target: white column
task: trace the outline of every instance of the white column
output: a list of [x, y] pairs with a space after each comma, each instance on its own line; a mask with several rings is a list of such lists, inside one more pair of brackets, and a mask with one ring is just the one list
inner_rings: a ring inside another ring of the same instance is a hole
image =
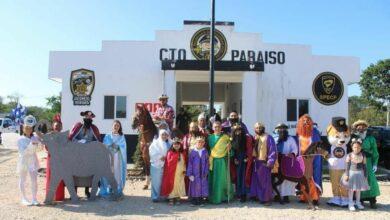
[[258, 83], [257, 76], [257, 72], [244, 72], [243, 76], [242, 87], [242, 120], [247, 126], [250, 133], [253, 133], [253, 127], [255, 123], [256, 123], [258, 119], [257, 112], [258, 105], [257, 100], [257, 93], [258, 95], [257, 88], [257, 81]]
[[164, 85], [163, 89], [165, 90], [163, 92], [169, 97], [168, 104], [172, 106], [175, 110], [175, 114], [176, 112], [176, 84], [175, 71], [173, 70], [167, 70], [169, 71], [165, 71]]

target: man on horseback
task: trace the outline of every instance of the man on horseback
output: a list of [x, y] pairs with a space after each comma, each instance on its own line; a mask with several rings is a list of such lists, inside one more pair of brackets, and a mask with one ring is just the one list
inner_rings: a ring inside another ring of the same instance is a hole
[[154, 120], [157, 121], [164, 121], [169, 125], [169, 129], [172, 131], [175, 114], [174, 110], [172, 106], [168, 105], [168, 101], [169, 97], [165, 94], [162, 94], [159, 98], [159, 99], [161, 106], [158, 108], [157, 109], [153, 117]]
[[[279, 123], [275, 128], [275, 130], [277, 134], [274, 138], [276, 143], [278, 155], [278, 164], [282, 164], [281, 163], [282, 158], [286, 157], [295, 158], [298, 154], [298, 147], [296, 142], [293, 137], [288, 134], [288, 126], [282, 123]], [[278, 199], [282, 200], [282, 203], [289, 203], [289, 199], [288, 196], [294, 196], [296, 195], [295, 190], [297, 183], [288, 180], [284, 180], [282, 184], [278, 187], [278, 191], [280, 192], [280, 197], [282, 197]]]

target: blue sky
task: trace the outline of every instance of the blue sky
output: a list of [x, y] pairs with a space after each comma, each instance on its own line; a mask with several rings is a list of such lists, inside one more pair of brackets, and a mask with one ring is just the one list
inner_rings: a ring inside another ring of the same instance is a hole
[[[49, 50], [100, 50], [102, 40], [154, 40], [154, 30], [181, 29], [183, 20], [210, 20], [210, 0], [167, 0], [163, 1], [153, 0], [106, 0], [0, 0], [0, 96], [4, 97], [16, 92], [22, 95], [21, 104], [45, 106], [45, 97], [60, 93], [61, 85], [48, 79]], [[342, 0], [311, 1], [307, 0], [276, 0], [272, 1], [260, 0], [216, 0], [216, 20], [235, 22], [235, 30], [239, 32], [262, 32], [264, 41], [276, 43], [294, 43], [311, 45], [314, 54], [325, 55], [343, 55], [360, 57], [362, 70], [379, 59], [390, 58], [390, 1]], [[358, 85], [349, 86], [349, 95], [360, 95]]]

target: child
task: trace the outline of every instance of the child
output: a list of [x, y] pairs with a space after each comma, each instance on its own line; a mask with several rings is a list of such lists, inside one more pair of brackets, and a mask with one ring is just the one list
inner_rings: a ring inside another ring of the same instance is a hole
[[152, 187], [151, 192], [151, 197], [153, 202], [158, 202], [160, 198], [160, 194], [161, 184], [166, 155], [171, 145], [171, 143], [169, 139], [169, 134], [167, 130], [163, 129], [159, 130], [159, 135], [158, 139], [154, 139], [149, 149], [150, 161], [151, 165], [150, 170], [151, 168], [151, 183]]
[[[122, 131], [122, 126], [119, 120], [114, 120], [112, 127], [112, 134], [106, 134], [103, 140], [103, 142], [108, 148], [111, 152], [113, 156], [114, 173], [115, 179], [118, 185], [118, 194], [123, 198], [123, 190], [125, 186], [126, 177], [127, 171], [127, 160], [126, 145], [126, 141]], [[99, 196], [105, 197], [112, 193], [112, 189], [108, 182], [106, 178], [102, 178], [99, 192]]]
[[178, 206], [180, 203], [180, 197], [184, 197], [186, 195], [184, 178], [186, 170], [186, 160], [184, 152], [181, 146], [181, 140], [178, 138], [174, 138], [172, 148], [168, 151], [165, 162], [164, 171], [162, 182], [161, 191], [161, 196], [168, 197], [170, 205], [174, 205], [175, 202]]
[[[21, 202], [22, 205], [31, 205], [36, 206], [40, 204], [37, 200], [37, 172], [39, 168], [39, 164], [36, 152], [38, 148], [38, 144], [40, 143], [39, 138], [33, 134], [33, 128], [36, 123], [36, 119], [31, 115], [29, 115], [24, 118], [23, 132], [23, 136], [20, 137], [17, 142], [19, 154], [19, 160], [17, 166], [17, 172], [20, 176], [19, 187], [21, 194], [22, 199]], [[31, 182], [32, 198], [31, 202], [27, 199], [25, 189], [25, 183], [27, 178], [27, 174], [31, 175], [30, 176]]]
[[203, 136], [196, 137], [196, 148], [191, 151], [189, 155], [188, 161], [187, 174], [190, 180], [189, 187], [189, 196], [191, 199], [192, 206], [199, 205], [203, 206], [204, 199], [208, 197], [208, 184], [209, 162], [209, 158], [208, 151], [204, 148], [205, 144], [205, 140]]
[[361, 151], [362, 140], [359, 138], [353, 138], [351, 143], [352, 147], [352, 152], [347, 155], [346, 162], [346, 171], [343, 176], [342, 183], [348, 190], [349, 202], [349, 207], [348, 205], [350, 211], [355, 211], [355, 208], [353, 200], [353, 195], [355, 191], [355, 196], [356, 200], [355, 203], [358, 209], [362, 210], [364, 207], [360, 201], [360, 196], [361, 192], [369, 189], [366, 177], [366, 159], [364, 155]]

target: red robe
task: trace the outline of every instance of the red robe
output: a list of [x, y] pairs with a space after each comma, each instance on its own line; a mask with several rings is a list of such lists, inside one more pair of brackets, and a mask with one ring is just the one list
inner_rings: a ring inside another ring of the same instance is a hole
[[182, 156], [182, 160], [183, 158], [186, 162], [185, 152], [180, 152], [173, 150], [169, 150], [166, 157], [165, 162], [161, 187], [161, 190], [160, 195], [166, 197], [172, 192], [174, 185], [174, 181], [176, 168], [178, 163], [179, 155], [180, 153]]
[[[78, 133], [81, 132], [82, 127], [83, 129], [83, 124], [80, 122], [79, 122], [75, 124], [69, 133], [68, 139], [71, 140], [73, 140], [74, 137], [77, 136]], [[93, 131], [95, 138], [100, 142], [102, 142], [101, 136], [99, 130], [96, 126], [92, 124], [91, 127]]]
[[[54, 200], [57, 201], [63, 201], [65, 196], [65, 185], [63, 180], [61, 180], [61, 181], [57, 187], [55, 194]], [[46, 178], [46, 194], [47, 196], [50, 186], [51, 171], [50, 166], [50, 155], [49, 152], [47, 157]]]

